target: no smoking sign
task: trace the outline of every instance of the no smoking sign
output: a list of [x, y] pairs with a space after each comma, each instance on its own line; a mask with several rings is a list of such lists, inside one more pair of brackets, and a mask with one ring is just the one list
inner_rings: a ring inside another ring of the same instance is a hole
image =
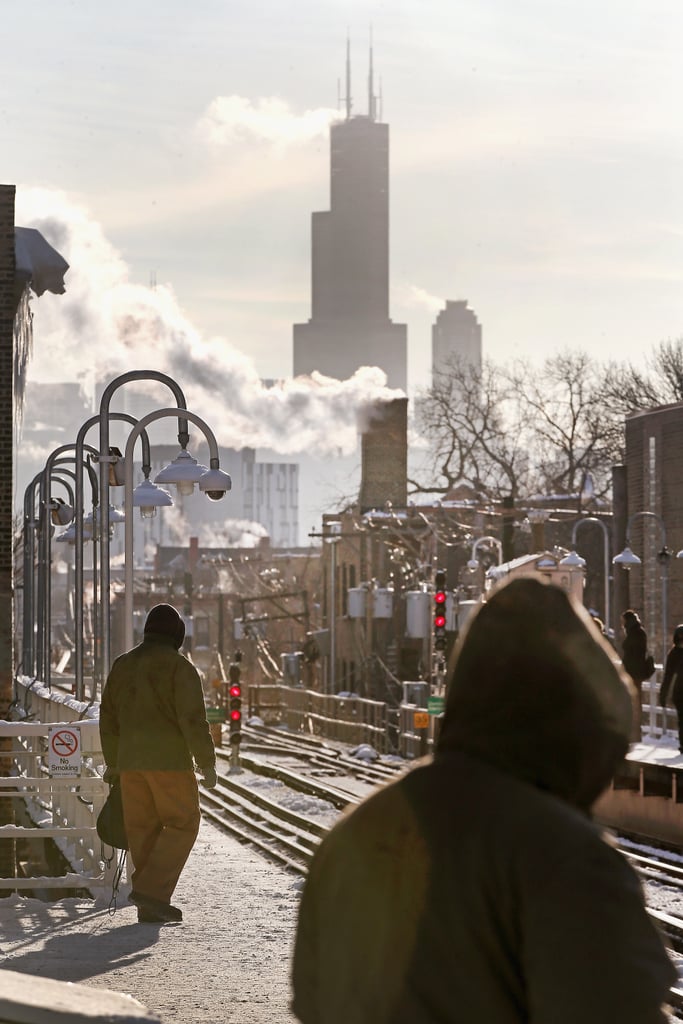
[[77, 727], [65, 726], [54, 726], [48, 730], [48, 763], [50, 776], [69, 777], [78, 777], [81, 773], [81, 746], [80, 731]]

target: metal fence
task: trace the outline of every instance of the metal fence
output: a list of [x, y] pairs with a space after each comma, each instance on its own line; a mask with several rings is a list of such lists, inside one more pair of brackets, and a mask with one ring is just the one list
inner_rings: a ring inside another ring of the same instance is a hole
[[11, 721], [0, 721], [0, 736], [11, 738], [11, 751], [2, 755], [6, 766], [9, 761], [9, 774], [0, 778], [2, 797], [20, 801], [30, 824], [0, 824], [0, 838], [29, 843], [51, 839], [61, 852], [70, 868], [65, 874], [0, 878], [0, 889], [6, 891], [86, 889], [94, 896], [104, 895], [111, 889], [116, 870], [116, 852], [103, 845], [96, 832], [96, 818], [108, 794], [108, 786], [102, 781], [103, 761], [99, 736], [98, 709], [48, 690], [34, 680], [19, 678]]

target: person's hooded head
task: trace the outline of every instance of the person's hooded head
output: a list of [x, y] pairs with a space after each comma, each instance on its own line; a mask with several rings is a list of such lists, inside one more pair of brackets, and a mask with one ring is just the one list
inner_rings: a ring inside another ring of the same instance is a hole
[[169, 604], [158, 604], [150, 610], [145, 621], [144, 630], [145, 636], [152, 635], [170, 637], [176, 649], [180, 649], [183, 643], [185, 635], [185, 624], [177, 610]]
[[641, 626], [641, 621], [637, 613], [633, 609], [628, 609], [621, 614], [622, 622], [624, 629], [628, 632]]
[[597, 631], [587, 612], [561, 588], [532, 578], [516, 578], [495, 589], [468, 624], [450, 667], [446, 708], [436, 751], [462, 750], [514, 776], [556, 795], [587, 811], [608, 784], [628, 749], [634, 698], [632, 686], [610, 655], [610, 648]]

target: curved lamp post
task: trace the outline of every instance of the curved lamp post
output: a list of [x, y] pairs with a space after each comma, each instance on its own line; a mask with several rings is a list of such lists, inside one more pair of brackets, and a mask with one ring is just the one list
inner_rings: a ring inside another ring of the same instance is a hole
[[[110, 520], [109, 489], [113, 472], [116, 484], [123, 484], [123, 478], [118, 476], [120, 453], [109, 446], [108, 430], [105, 439], [107, 455], [103, 457], [101, 448], [99, 453], [85, 444], [85, 436], [92, 426], [99, 424], [101, 433], [101, 412], [83, 423], [79, 429], [76, 442], [76, 457], [81, 459], [86, 448], [93, 454], [91, 459], [100, 465], [100, 498], [102, 494], [102, 481], [106, 475], [106, 513], [104, 513], [104, 500], [100, 500], [100, 510], [92, 537], [86, 537], [82, 479], [76, 478], [75, 560], [76, 593], [74, 614], [76, 695], [78, 699], [84, 699], [83, 636], [84, 632], [83, 547], [85, 539], [93, 539], [100, 547], [100, 600], [93, 602], [93, 619], [96, 647], [94, 659], [92, 697], [96, 696], [98, 685], [103, 679], [109, 663], [109, 587], [110, 583], [109, 560]], [[150, 484], [150, 490], [145, 494], [147, 515], [153, 515], [157, 505], [172, 504], [171, 496]], [[147, 481], [151, 470], [151, 452], [148, 434], [143, 429], [140, 433], [142, 452], [142, 469]], [[134, 426], [139, 422], [131, 414], [108, 412], [108, 419], [126, 422]], [[93, 562], [96, 561], [96, 548], [93, 547]], [[97, 637], [101, 638], [98, 651]], [[106, 562], [107, 570], [102, 570]]]
[[[134, 604], [133, 521], [133, 466], [132, 453], [135, 442], [140, 433], [151, 423], [161, 418], [178, 417], [178, 409], [165, 408], [152, 412], [141, 418], [131, 432], [127, 440], [124, 458], [125, 476], [125, 554], [124, 558], [125, 572], [125, 648], [130, 649], [134, 642], [134, 627], [133, 620]], [[183, 408], [183, 417], [201, 428], [209, 445], [210, 459], [210, 468], [199, 475], [198, 481], [199, 487], [211, 500], [220, 500], [231, 487], [231, 480], [229, 475], [220, 470], [218, 448], [215, 436], [206, 423], [197, 415]], [[159, 480], [160, 474], [155, 478], [155, 482]], [[188, 435], [183, 450], [189, 439]], [[176, 482], [174, 479], [165, 482]]]
[[[31, 675], [36, 671], [36, 635], [40, 636], [42, 646], [42, 634], [38, 632], [38, 618], [43, 619], [42, 605], [39, 616], [36, 598], [44, 599], [45, 595], [33, 585], [36, 567], [36, 534], [38, 538], [38, 567], [44, 564], [45, 555], [43, 537], [46, 531], [51, 534], [55, 524], [65, 525], [73, 515], [73, 508], [51, 495], [45, 509], [40, 506], [36, 514], [36, 496], [38, 485], [45, 482], [42, 469], [27, 486], [24, 493], [22, 539], [23, 544], [22, 665], [25, 673]], [[61, 465], [62, 459], [57, 459], [51, 473], [51, 482], [59, 482], [64, 486], [73, 506], [74, 496], [71, 486], [61, 475], [75, 476]], [[41, 569], [41, 584], [45, 580]]]
[[[124, 384], [132, 381], [153, 380], [164, 384], [172, 391], [178, 407], [172, 412], [178, 419], [178, 438], [182, 451], [186, 449], [189, 439], [184, 393], [175, 380], [157, 370], [134, 370], [118, 376], [107, 385], [102, 395], [99, 412], [100, 490], [101, 507], [103, 511], [100, 539], [101, 585], [101, 674], [103, 682], [108, 674], [110, 662], [110, 581], [108, 513], [109, 501], [109, 471], [111, 463], [118, 461], [118, 456], [110, 453], [109, 438], [110, 401], [116, 390]], [[127, 447], [126, 478], [128, 478], [128, 460], [132, 460], [132, 447]], [[136, 438], [142, 432], [136, 427], [132, 433]], [[131, 496], [126, 492], [126, 508]], [[144, 425], [151, 421], [145, 416]], [[126, 535], [129, 528], [126, 523]]]
[[[49, 614], [51, 594], [50, 563], [51, 559], [51, 530], [44, 530], [41, 537], [42, 547], [42, 555], [39, 559], [38, 572], [39, 593], [44, 595], [45, 616], [37, 615], [38, 629], [38, 647], [39, 661], [37, 667], [38, 672], [43, 674], [44, 681], [50, 686], [50, 656]], [[82, 516], [82, 510], [78, 503], [79, 479], [81, 475], [78, 469], [79, 464], [74, 452], [75, 444], [68, 444], [57, 447], [49, 456], [40, 478], [40, 494], [41, 508], [46, 507], [48, 483], [55, 465], [67, 461], [76, 462], [75, 486], [76, 500], [75, 516], [77, 530]], [[97, 455], [97, 451], [89, 446], [82, 446], [92, 454]], [[96, 491], [93, 491], [93, 501], [96, 508]], [[67, 453], [71, 454], [69, 459], [63, 458]]]
[[472, 546], [471, 557], [467, 564], [467, 568], [473, 571], [479, 568], [479, 562], [475, 556], [479, 547], [485, 544], [493, 545], [496, 549], [498, 561], [498, 565], [502, 564], [503, 555], [502, 550], [502, 542], [495, 537], [491, 536], [486, 536], [476, 539]]
[[576, 539], [578, 531], [582, 524], [597, 524], [601, 528], [603, 535], [603, 547], [604, 563], [603, 567], [604, 577], [604, 603], [605, 625], [609, 631], [611, 615], [610, 588], [610, 577], [609, 573], [610, 563], [610, 540], [608, 528], [601, 519], [591, 516], [581, 518], [574, 523], [571, 540], [572, 549], [568, 555], [561, 559], [559, 564], [571, 568], [584, 568], [587, 562], [576, 552]]

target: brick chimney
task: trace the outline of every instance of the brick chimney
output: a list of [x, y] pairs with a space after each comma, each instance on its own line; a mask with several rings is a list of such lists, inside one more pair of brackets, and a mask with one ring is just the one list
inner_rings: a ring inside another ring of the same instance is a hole
[[361, 448], [361, 482], [359, 502], [361, 514], [374, 509], [382, 510], [389, 501], [395, 508], [404, 508], [407, 503], [407, 398], [400, 398], [377, 404], [371, 414], [368, 426], [362, 435]]

